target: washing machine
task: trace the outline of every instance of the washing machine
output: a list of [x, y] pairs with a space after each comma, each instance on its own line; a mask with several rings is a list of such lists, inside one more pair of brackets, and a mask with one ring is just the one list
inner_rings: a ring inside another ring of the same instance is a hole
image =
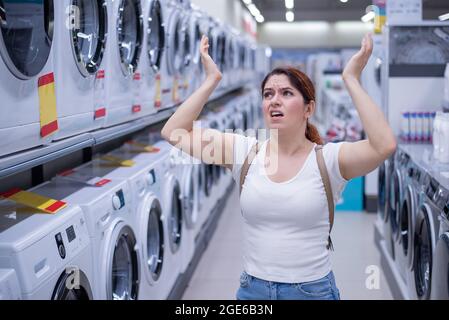
[[401, 245], [398, 254], [406, 258], [406, 265], [405, 274], [407, 281], [407, 293], [409, 297], [413, 297], [416, 290], [414, 287], [413, 283], [414, 241], [414, 232], [417, 213], [419, 207], [420, 195], [422, 191], [424, 172], [414, 161], [410, 160], [405, 168], [406, 172], [406, 180], [404, 194], [400, 214], [400, 227]]
[[178, 105], [183, 101], [185, 92], [183, 80], [185, 70], [190, 62], [190, 45], [187, 34], [189, 25], [187, 16], [180, 0], [170, 0], [166, 2], [166, 23], [165, 27], [166, 37], [166, 68], [167, 72], [162, 81], [163, 91], [163, 102], [164, 108], [169, 108]]
[[[405, 152], [398, 150], [395, 154], [395, 167], [391, 181], [392, 185], [390, 189], [392, 193], [390, 200], [394, 200], [394, 209], [390, 213], [390, 224], [392, 228], [392, 234], [394, 243], [395, 259], [395, 265], [404, 284], [403, 288], [407, 287], [407, 281], [408, 259], [403, 247], [408, 246], [408, 237], [407, 233], [408, 227], [408, 216], [406, 211], [403, 207], [407, 182], [407, 166], [410, 161], [410, 156]], [[403, 212], [405, 216], [401, 216]]]
[[59, 130], [54, 137], [54, 141], [101, 128], [105, 119], [101, 115], [104, 104], [96, 98], [104, 96], [104, 87], [103, 78], [96, 76], [104, 73], [103, 58], [105, 50], [108, 30], [108, 19], [107, 4], [105, 0], [64, 0], [55, 2], [55, 30], [54, 52], [56, 95]]
[[142, 115], [150, 115], [159, 111], [162, 107], [162, 78], [165, 71], [165, 22], [165, 17], [164, 13], [163, 2], [159, 0], [142, 0], [142, 6], [144, 21], [144, 34], [141, 57], [139, 64], [138, 73], [141, 77], [140, 86], [138, 90], [142, 108]]
[[142, 49], [144, 28], [143, 27], [143, 18], [141, 0], [111, 0], [107, 2], [108, 4], [108, 11], [109, 15], [108, 24], [108, 39], [106, 47], [105, 81], [106, 99], [106, 114], [104, 126], [107, 127], [112, 126], [136, 119], [142, 116], [142, 112], [141, 101], [136, 101], [136, 94], [139, 84], [142, 80], [141, 75], [137, 72]]
[[[0, 97], [2, 97], [2, 115], [0, 119], [0, 156], [51, 143], [52, 135], [58, 130], [58, 123], [56, 117], [56, 107], [54, 87], [53, 39], [54, 27], [54, 5], [53, 0], [30, 1], [2, 1], [0, 15], [0, 80]], [[40, 109], [45, 110], [40, 118]]]
[[46, 192], [59, 193], [59, 198], [68, 203], [79, 205], [83, 211], [92, 246], [91, 259], [94, 263], [95, 286], [93, 290], [97, 300], [137, 300], [139, 291], [139, 258], [136, 234], [132, 224], [133, 211], [132, 196], [130, 187], [126, 181], [108, 179], [101, 177], [97, 177], [93, 175], [94, 170], [92, 166], [78, 170], [53, 178], [50, 184], [45, 185]]
[[[186, 210], [186, 207], [190, 209], [192, 205], [188, 188], [183, 187], [188, 183], [184, 178], [184, 169], [190, 164], [190, 160], [180, 158], [180, 153], [166, 141], [162, 140], [153, 144], [149, 142], [154, 139], [150, 136], [146, 134], [135, 137], [132, 143], [125, 144], [120, 151], [136, 155], [133, 159], [137, 164], [141, 164], [147, 165], [153, 161], [149, 157], [153, 155], [141, 151], [136, 145], [152, 145], [158, 150], [157, 161], [162, 166], [161, 173], [160, 198], [163, 214], [163, 219], [166, 230], [166, 243], [165, 250], [166, 254], [167, 278], [166, 282], [171, 290], [177, 281], [179, 276], [184, 270], [183, 265], [184, 255], [189, 256], [187, 253], [192, 252], [194, 244], [190, 232], [190, 221], [196, 219], [193, 211]], [[183, 162], [188, 162], [185, 167]]]
[[21, 292], [15, 269], [9, 268], [0, 268], [0, 300], [22, 300]]
[[414, 290], [411, 297], [412, 299], [427, 300], [431, 298], [432, 269], [435, 258], [435, 250], [437, 241], [439, 234], [440, 222], [438, 218], [443, 211], [448, 199], [448, 191], [444, 188], [432, 177], [426, 173], [423, 180], [424, 191], [422, 192], [415, 222], [414, 237], [413, 277], [411, 282], [411, 286]]
[[[68, 202], [66, 207], [54, 214], [49, 214], [17, 204], [8, 200], [2, 200], [0, 206], [0, 268], [13, 269], [17, 277], [22, 299], [39, 300], [85, 300], [96, 299], [95, 288], [96, 282], [92, 259], [92, 245], [83, 211], [78, 205]], [[58, 200], [62, 200], [61, 190], [49, 188], [49, 182], [28, 191]], [[17, 286], [13, 284], [12, 292], [13, 296], [17, 295]], [[9, 270], [9, 278], [14, 282], [14, 275]]]
[[200, 47], [202, 35], [206, 33], [204, 29], [203, 21], [205, 17], [204, 13], [192, 6], [188, 20], [189, 18], [189, 26], [187, 34], [187, 38], [190, 42], [189, 49], [190, 47], [190, 62], [186, 69], [186, 81], [188, 85], [185, 98], [189, 96], [196, 90], [200, 87], [203, 81], [201, 56], [200, 53]]
[[[390, 221], [392, 216], [392, 212], [394, 209], [393, 205], [395, 204], [394, 199], [392, 199], [391, 181], [394, 173], [394, 155], [387, 159], [384, 163], [385, 169], [385, 179], [384, 177], [385, 185], [384, 184], [385, 199], [384, 197], [385, 204], [379, 203], [379, 208], [385, 207], [385, 209], [381, 215], [383, 219], [383, 234], [386, 247], [388, 253], [391, 259], [395, 261], [395, 254], [394, 247], [393, 234]], [[382, 188], [383, 183], [378, 185]], [[382, 198], [379, 198], [379, 202], [383, 200]], [[379, 194], [383, 191], [380, 189]]]
[[132, 201], [132, 207], [129, 224], [136, 234], [138, 251], [140, 263], [140, 283], [138, 296], [140, 300], [158, 300], [167, 298], [180, 272], [167, 257], [169, 250], [168, 246], [169, 232], [168, 227], [171, 217], [167, 211], [163, 211], [164, 207], [163, 202], [164, 176], [167, 170], [170, 170], [168, 159], [169, 155], [167, 150], [162, 150], [158, 152], [144, 152], [140, 146], [136, 147], [137, 139], [108, 154], [121, 159], [132, 160], [135, 164], [130, 167], [115, 165], [100, 158], [96, 159], [90, 164], [76, 168], [75, 172], [106, 179], [129, 182]]
[[440, 230], [434, 254], [434, 261], [432, 266], [431, 299], [436, 300], [449, 300], [449, 203], [445, 205], [444, 210], [439, 217], [440, 223]]

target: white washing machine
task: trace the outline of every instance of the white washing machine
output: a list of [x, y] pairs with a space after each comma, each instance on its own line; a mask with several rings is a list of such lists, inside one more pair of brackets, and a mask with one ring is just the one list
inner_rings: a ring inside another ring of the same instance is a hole
[[205, 18], [204, 14], [201, 11], [191, 7], [190, 15], [186, 18], [190, 20], [187, 35], [187, 40], [190, 41], [189, 50], [190, 48], [190, 62], [186, 69], [186, 75], [185, 79], [188, 84], [188, 87], [186, 91], [185, 100], [189, 96], [196, 90], [200, 87], [203, 81], [201, 57], [200, 52], [200, 46], [202, 35], [206, 33], [204, 29], [203, 21]]
[[162, 0], [142, 0], [142, 6], [144, 18], [144, 34], [142, 54], [139, 65], [139, 72], [141, 75], [140, 97], [142, 102], [142, 111], [143, 115], [147, 115], [155, 113], [162, 108], [162, 89], [161, 78], [164, 74], [165, 54], [165, 31], [164, 22], [165, 17]]
[[2, 115], [0, 119], [0, 156], [50, 143], [52, 134], [57, 130], [58, 126], [55, 111], [43, 118], [41, 129], [40, 106], [45, 110], [55, 108], [54, 95], [54, 71], [53, 58], [54, 8], [52, 0], [43, 1], [3, 1], [0, 13], [0, 80], [0, 97], [2, 97]]
[[17, 280], [17, 275], [15, 270], [11, 268], [6, 269], [0, 268], [0, 300], [22, 300], [21, 292], [18, 279]]
[[[48, 192], [59, 193], [61, 198], [68, 203], [79, 205], [83, 210], [92, 245], [91, 259], [94, 263], [95, 287], [94, 291], [97, 300], [136, 300], [138, 296], [140, 279], [139, 278], [139, 257], [136, 236], [131, 223], [133, 217], [131, 192], [128, 183], [120, 180], [110, 180], [100, 177], [100, 181], [96, 186], [71, 180], [76, 173], [73, 173], [67, 177], [55, 177], [51, 183], [45, 186]], [[94, 170], [85, 167], [78, 172], [78, 177], [91, 177]]]
[[[169, 108], [179, 104], [183, 101], [185, 93], [184, 86], [184, 71], [190, 60], [190, 55], [186, 54], [186, 47], [190, 48], [190, 43], [187, 41], [188, 22], [185, 10], [179, 0], [170, 0], [166, 2], [166, 23], [165, 27], [166, 35], [166, 69], [167, 73], [163, 77], [162, 82], [163, 92], [163, 104], [164, 108]], [[190, 49], [187, 52], [190, 53]]]
[[136, 96], [142, 77], [137, 73], [142, 46], [144, 29], [141, 2], [140, 0], [111, 0], [107, 2], [109, 15], [108, 24], [108, 39], [106, 47], [105, 83], [106, 91], [106, 116], [104, 126], [108, 127], [139, 118], [142, 114], [141, 101], [136, 101]]
[[[92, 245], [83, 211], [76, 204], [68, 203], [67, 207], [55, 214], [40, 213], [36, 210], [19, 205], [11, 201], [4, 200], [0, 205], [0, 268], [13, 268], [20, 284], [22, 298], [34, 300], [74, 300], [97, 299], [94, 289], [96, 283], [92, 259]], [[61, 190], [48, 188], [49, 182], [29, 190], [40, 195], [60, 200]]]
[[132, 199], [131, 225], [136, 234], [138, 251], [140, 258], [140, 277], [139, 300], [154, 299], [166, 299], [170, 292], [177, 277], [173, 268], [167, 258], [168, 251], [168, 214], [162, 210], [162, 192], [164, 181], [164, 174], [167, 168], [168, 153], [164, 152], [149, 153], [139, 152], [133, 147], [129, 145], [125, 146], [109, 154], [120, 158], [134, 161], [135, 165], [131, 167], [125, 167], [115, 166], [101, 159], [95, 159], [90, 166], [92, 175], [114, 180], [128, 181], [131, 189]]
[[104, 96], [104, 85], [102, 78], [97, 78], [97, 73], [104, 74], [103, 58], [106, 44], [108, 29], [108, 19], [107, 4], [105, 0], [61, 0], [55, 2], [55, 47], [54, 54], [57, 108], [58, 114], [59, 130], [53, 138], [57, 140], [101, 128], [105, 118], [97, 115], [105, 105], [96, 99]]

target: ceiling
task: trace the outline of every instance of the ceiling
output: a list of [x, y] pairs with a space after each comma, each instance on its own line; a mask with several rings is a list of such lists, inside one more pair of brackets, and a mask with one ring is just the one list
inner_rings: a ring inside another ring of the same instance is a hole
[[[373, 3], [373, 0], [350, 0], [346, 3], [343, 3], [339, 0], [295, 0], [294, 10], [295, 16], [295, 21], [327, 21], [332, 22], [346, 20], [359, 20], [365, 13], [366, 8]], [[285, 16], [286, 10], [284, 0], [252, 0], [264, 17], [266, 22], [281, 21], [285, 21]], [[441, 14], [449, 12], [449, 0], [423, 0], [423, 14], [425, 19], [436, 19]]]

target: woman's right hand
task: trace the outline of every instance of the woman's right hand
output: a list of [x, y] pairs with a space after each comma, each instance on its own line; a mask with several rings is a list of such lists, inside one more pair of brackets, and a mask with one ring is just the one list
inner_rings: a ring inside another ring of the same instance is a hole
[[211, 80], [215, 82], [219, 82], [222, 78], [222, 74], [213, 60], [210, 56], [208, 52], [209, 46], [208, 38], [204, 35], [203, 35], [201, 40], [200, 51], [201, 57], [201, 61], [204, 67], [206, 75], [206, 79]]

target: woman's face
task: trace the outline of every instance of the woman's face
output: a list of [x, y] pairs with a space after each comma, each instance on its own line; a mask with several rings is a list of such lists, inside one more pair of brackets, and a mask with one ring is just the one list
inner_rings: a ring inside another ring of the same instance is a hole
[[268, 79], [263, 92], [263, 110], [265, 122], [268, 129], [283, 129], [300, 128], [306, 123], [307, 118], [311, 116], [311, 111], [305, 103], [302, 94], [290, 82], [286, 75], [273, 75]]

